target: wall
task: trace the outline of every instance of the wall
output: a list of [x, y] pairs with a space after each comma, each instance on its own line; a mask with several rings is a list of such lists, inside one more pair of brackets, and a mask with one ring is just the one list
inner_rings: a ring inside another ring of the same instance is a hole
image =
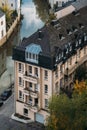
[[2, 46], [7, 40], [11, 35], [19, 21], [20, 21], [20, 17], [21, 16], [17, 17], [10, 28], [7, 32], [5, 36], [0, 40], [0, 46]]

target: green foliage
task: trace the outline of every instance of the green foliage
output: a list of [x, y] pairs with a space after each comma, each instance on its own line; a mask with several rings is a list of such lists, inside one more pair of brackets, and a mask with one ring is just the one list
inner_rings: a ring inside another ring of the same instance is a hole
[[77, 78], [80, 82], [81, 81], [85, 79], [87, 79], [87, 73], [86, 75], [87, 71], [87, 68], [83, 66], [81, 66], [77, 68], [75, 74], [75, 81]]
[[62, 94], [58, 96], [53, 96], [50, 101], [49, 104], [49, 109], [50, 115], [47, 120], [47, 130], [85, 130], [87, 127], [87, 90], [86, 92], [79, 95], [80, 94], [76, 95], [73, 95], [73, 98], [69, 99], [67, 96]]
[[6, 20], [8, 23], [11, 19], [11, 16], [12, 12], [8, 7], [6, 4], [5, 6], [3, 6], [2, 10], [6, 15]]

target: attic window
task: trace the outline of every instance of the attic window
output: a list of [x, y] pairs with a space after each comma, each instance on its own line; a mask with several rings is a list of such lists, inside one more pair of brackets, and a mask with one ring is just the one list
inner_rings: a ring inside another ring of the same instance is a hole
[[72, 31], [69, 29], [67, 29], [67, 33], [68, 35], [72, 34]]
[[79, 23], [79, 27], [82, 28], [84, 28], [84, 25], [81, 23]]
[[61, 54], [59, 54], [59, 61], [61, 58]]
[[55, 27], [57, 27], [59, 25], [59, 21], [57, 20], [52, 20], [50, 24]]
[[56, 63], [58, 60], [58, 55], [56, 58]]
[[72, 30], [75, 32], [78, 30], [76, 26], [72, 26]]
[[80, 45], [82, 41], [80, 40], [82, 39], [79, 39], [79, 43]]
[[87, 36], [85, 32], [84, 35], [84, 41], [87, 41]]
[[76, 41], [76, 48], [78, 45], [78, 41]]
[[59, 39], [62, 40], [65, 38], [62, 34], [59, 34]]
[[76, 10], [72, 12], [73, 15], [78, 16], [80, 14], [79, 11]]

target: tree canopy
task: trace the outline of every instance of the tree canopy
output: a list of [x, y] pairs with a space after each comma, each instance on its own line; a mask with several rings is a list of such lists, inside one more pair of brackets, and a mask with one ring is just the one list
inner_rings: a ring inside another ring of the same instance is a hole
[[[68, 98], [66, 95], [62, 94], [58, 96], [55, 95], [50, 99], [49, 104], [49, 111], [50, 115], [47, 120], [47, 130], [86, 130], [87, 128], [87, 88], [86, 90], [87, 86], [85, 88], [86, 83], [82, 82], [82, 83], [77, 82], [76, 85], [81, 87], [84, 87], [84, 92], [83, 89], [76, 89], [79, 87], [77, 87], [74, 89], [74, 93], [72, 97], [73, 98]], [[82, 91], [82, 92], [79, 91], [83, 90]]]

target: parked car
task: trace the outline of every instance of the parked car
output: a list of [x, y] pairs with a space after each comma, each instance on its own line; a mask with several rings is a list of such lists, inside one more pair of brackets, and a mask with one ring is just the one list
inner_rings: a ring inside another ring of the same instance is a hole
[[8, 89], [4, 91], [1, 95], [1, 99], [4, 100], [5, 100], [11, 96], [12, 92], [12, 90], [10, 89]]
[[3, 101], [1, 99], [0, 102], [0, 108], [3, 104]]

